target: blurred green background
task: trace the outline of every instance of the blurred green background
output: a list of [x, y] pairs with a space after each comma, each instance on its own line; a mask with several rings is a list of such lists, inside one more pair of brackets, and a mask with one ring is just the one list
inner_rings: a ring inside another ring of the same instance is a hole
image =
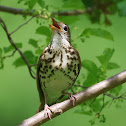
[[[13, 57], [4, 59], [4, 68], [0, 70], [0, 126], [14, 126], [20, 123], [25, 119], [30, 117], [30, 116], [34, 115], [39, 105], [39, 98], [36, 86], [36, 81], [33, 79], [31, 77], [26, 66], [16, 68], [13, 64], [14, 60], [20, 56], [17, 52]], [[117, 69], [107, 72], [107, 78], [120, 72], [126, 68], [126, 60], [125, 56], [126, 52], [126, 17], [121, 17], [117, 14], [113, 15], [108, 17], [112, 22], [112, 26], [106, 26], [103, 24], [92, 24], [88, 18], [84, 15], [80, 15], [76, 17], [72, 16], [72, 17], [62, 17], [63, 21], [68, 20], [73, 17], [74, 20], [76, 19], [76, 22], [71, 21], [69, 24], [71, 31], [72, 39], [76, 38], [77, 34], [84, 29], [89, 27], [92, 28], [101, 28], [111, 32], [114, 38], [114, 42], [110, 40], [106, 40], [106, 39], [93, 36], [85, 39], [83, 44], [78, 38], [73, 41], [77, 44], [77, 48], [80, 54], [82, 60], [85, 59], [89, 59], [93, 61], [97, 64], [99, 63], [95, 56], [101, 55], [105, 48], [114, 48], [115, 52], [111, 60], [112, 61], [118, 63], [121, 67]], [[95, 117], [86, 115], [74, 113], [81, 106], [78, 106], [70, 110], [59, 116], [44, 124], [44, 126], [57, 126], [71, 125], [73, 126], [80, 125], [90, 126], [89, 120]], [[100, 123], [97, 119], [94, 126], [126, 126], [126, 102], [119, 103], [120, 108], [113, 104], [109, 107], [105, 107], [102, 112], [106, 117], [106, 123]], [[45, 37], [37, 34], [35, 34], [36, 29], [39, 25], [36, 22], [34, 18], [33, 20], [12, 35], [12, 37], [15, 42], [19, 42], [23, 43], [22, 51], [29, 50], [34, 52], [34, 48], [28, 44], [29, 38], [41, 39], [41, 42], [45, 43]], [[2, 12], [0, 12], [0, 16], [5, 22], [10, 32], [17, 28], [21, 24], [25, 21], [23, 17], [19, 15], [14, 15]], [[17, 4], [14, 0], [4, 1], [6, 0], [1, 0], [0, 5], [3, 5], [11, 7], [20, 8], [25, 8], [24, 4]], [[9, 46], [9, 42], [5, 33], [0, 25], [0, 46], [5, 47]], [[56, 6], [55, 1], [59, 7], [64, 4], [60, 1], [56, 0], [52, 2], [49, 0], [46, 1], [51, 4]], [[49, 21], [42, 19], [42, 25], [48, 27]], [[126, 90], [125, 84], [123, 84], [122, 93]], [[52, 10], [57, 10], [57, 8], [53, 8]], [[26, 20], [30, 19], [28, 16]], [[83, 71], [84, 69], [80, 70]]]

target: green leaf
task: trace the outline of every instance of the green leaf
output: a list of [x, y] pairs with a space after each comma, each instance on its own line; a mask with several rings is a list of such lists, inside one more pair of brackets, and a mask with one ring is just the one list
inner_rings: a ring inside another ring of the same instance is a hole
[[88, 70], [88, 74], [86, 78], [86, 79], [83, 84], [87, 86], [90, 86], [98, 82], [99, 78], [98, 77], [98, 72], [99, 70], [95, 63], [89, 60], [83, 60], [82, 63], [82, 67], [83, 67]]
[[89, 123], [92, 125], [96, 124], [95, 123], [95, 119], [91, 119], [93, 120], [89, 120]]
[[107, 101], [104, 103], [104, 107], [106, 107], [110, 102], [111, 101]]
[[0, 58], [2, 58], [2, 49], [0, 47]]
[[83, 3], [86, 8], [89, 7], [95, 6], [94, 5], [94, 0], [82, 0]]
[[[24, 55], [28, 61], [29, 64], [35, 64], [37, 61], [37, 59], [31, 51], [26, 51], [25, 50]], [[26, 65], [23, 59], [21, 57], [17, 59], [13, 62], [13, 64], [16, 68], [17, 67], [21, 66]]]
[[[2, 48], [4, 49], [4, 53], [7, 53], [15, 49], [14, 48], [11, 44], [10, 46]], [[15, 43], [18, 48], [22, 48], [22, 43]]]
[[100, 115], [99, 118], [99, 122], [105, 123], [106, 121], [106, 117], [104, 115]]
[[38, 43], [36, 42], [39, 42], [33, 39], [29, 39], [29, 42], [27, 42], [33, 46], [33, 47], [37, 48], [38, 47]]
[[32, 9], [35, 5], [37, 1], [38, 0], [30, 0], [28, 4], [30, 9]]
[[44, 35], [48, 37], [51, 36], [51, 33], [48, 27], [44, 26], [41, 26], [36, 29], [36, 34]]
[[101, 100], [100, 98], [97, 98], [95, 102], [91, 105], [91, 108], [93, 112], [98, 112], [101, 108], [102, 107]]
[[44, 49], [38, 48], [35, 52], [36, 54], [41, 55], [41, 54], [43, 50]]
[[87, 36], [85, 37], [95, 36], [103, 38], [114, 41], [113, 35], [109, 32], [105, 30], [103, 30], [99, 28], [89, 28], [85, 29], [82, 33], [81, 36]]
[[38, 3], [42, 9], [43, 8], [45, 7], [45, 1], [41, 0], [38, 0]]
[[49, 37], [46, 37], [46, 45], [47, 47], [49, 43], [51, 38], [50, 39], [50, 35]]
[[0, 69], [3, 68], [3, 62], [2, 53], [2, 49], [0, 47]]
[[126, 1], [124, 0], [120, 2], [117, 4], [117, 8], [118, 6], [120, 16], [126, 16]]
[[63, 0], [63, 5], [62, 6], [63, 8], [76, 9], [80, 9], [84, 8], [82, 1], [83, 0]]
[[97, 57], [97, 58], [101, 64], [104, 70], [106, 70], [106, 68], [114, 52], [114, 49], [106, 48], [103, 53], [102, 55], [98, 56]]
[[114, 95], [115, 97], [119, 95], [121, 90], [122, 90], [123, 86], [122, 85], [118, 85], [120, 86], [114, 88], [108, 91], [112, 94], [110, 95]]
[[68, 25], [70, 25], [78, 21], [79, 20], [80, 20], [78, 16], [59, 16], [58, 19]]
[[107, 69], [111, 70], [114, 69], [120, 68], [120, 67], [117, 63], [111, 62], [109, 62], [107, 66]]
[[99, 79], [97, 71], [96, 74], [94, 70], [94, 72], [89, 72], [87, 76], [85, 81], [83, 83], [84, 86], [89, 87], [99, 82]]
[[83, 67], [89, 71], [91, 72], [95, 72], [95, 74], [98, 70], [98, 68], [95, 63], [89, 60], [83, 60], [82, 63], [82, 67]]

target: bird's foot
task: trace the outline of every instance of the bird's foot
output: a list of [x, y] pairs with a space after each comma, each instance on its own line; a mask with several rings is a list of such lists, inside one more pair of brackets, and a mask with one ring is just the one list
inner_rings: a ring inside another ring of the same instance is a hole
[[51, 118], [50, 111], [52, 114], [52, 111], [50, 107], [46, 104], [45, 103], [44, 109], [49, 119], [51, 120]]
[[76, 97], [70, 93], [68, 93], [68, 95], [71, 101], [72, 101], [72, 105], [74, 106], [75, 105]]

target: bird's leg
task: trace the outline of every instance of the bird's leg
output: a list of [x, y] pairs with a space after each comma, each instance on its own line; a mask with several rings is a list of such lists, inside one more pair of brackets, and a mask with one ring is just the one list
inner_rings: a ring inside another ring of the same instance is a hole
[[44, 110], [46, 113], [49, 119], [51, 120], [51, 118], [50, 111], [52, 114], [52, 111], [50, 107], [45, 103]]
[[70, 100], [72, 101], [72, 105], [74, 106], [75, 105], [76, 97], [70, 93], [64, 92], [63, 93], [63, 94], [67, 94], [68, 95]]
[[70, 99], [72, 101], [73, 107], [75, 105], [76, 97], [70, 93], [68, 93], [68, 95]]
[[51, 108], [47, 105], [46, 94], [45, 97], [45, 101], [44, 110], [46, 113], [49, 119], [51, 120], [51, 118], [50, 111], [52, 114], [52, 112]]

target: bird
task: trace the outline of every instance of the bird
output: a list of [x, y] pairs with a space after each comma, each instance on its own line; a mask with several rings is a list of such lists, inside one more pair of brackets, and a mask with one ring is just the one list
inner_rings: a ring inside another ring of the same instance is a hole
[[37, 82], [37, 88], [39, 93], [40, 101], [40, 105], [38, 110], [36, 111], [39, 112], [43, 110], [44, 110], [48, 117], [48, 118], [52, 119], [51, 118], [49, 110], [50, 111], [52, 112], [51, 108], [49, 106], [57, 102], [58, 99], [60, 99], [67, 94], [72, 102], [73, 106], [76, 99], [76, 97], [70, 93], [68, 93], [68, 90], [70, 90], [74, 84], [80, 72], [81, 66], [81, 61], [80, 56], [77, 50], [75, 49], [74, 48], [71, 43], [71, 38], [70, 29], [66, 24], [62, 22], [57, 22], [52, 16], [51, 18], [53, 23], [51, 26], [49, 23], [49, 25], [51, 29], [51, 40], [48, 46], [43, 50], [41, 55], [40, 55], [37, 67], [37, 74], [36, 78]]

